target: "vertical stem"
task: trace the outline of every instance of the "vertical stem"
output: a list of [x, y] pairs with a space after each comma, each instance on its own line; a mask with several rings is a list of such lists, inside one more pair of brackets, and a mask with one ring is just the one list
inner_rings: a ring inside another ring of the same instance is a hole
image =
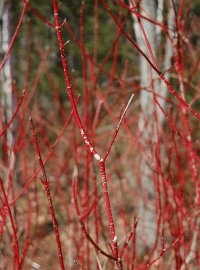
[[15, 241], [15, 246], [14, 251], [15, 257], [17, 261], [17, 270], [20, 270], [19, 255], [19, 250], [17, 237], [16, 232], [16, 228], [15, 228], [11, 212], [9, 204], [7, 198], [2, 182], [2, 180], [0, 177], [0, 183], [1, 189], [3, 193], [4, 198], [6, 207], [7, 208], [11, 223], [12, 228]]
[[60, 240], [58, 228], [57, 222], [54, 211], [52, 201], [50, 192], [49, 188], [49, 184], [44, 167], [44, 166], [40, 152], [37, 139], [36, 134], [33, 123], [32, 119], [30, 117], [30, 122], [32, 130], [32, 132], [38, 157], [43, 176], [43, 181], [41, 178], [41, 181], [45, 188], [51, 214], [53, 223], [54, 230], [56, 238], [57, 247], [59, 258], [61, 270], [65, 270], [64, 266], [62, 252]]
[[[109, 198], [107, 186], [106, 173], [105, 168], [105, 164], [104, 160], [100, 160], [99, 165], [100, 163], [101, 177], [102, 177], [103, 189], [106, 206], [109, 222], [111, 234], [113, 246], [114, 251], [114, 255], [117, 259], [118, 257], [118, 252], [117, 241], [117, 237], [115, 234], [114, 224], [112, 215], [112, 211], [111, 210]], [[120, 258], [117, 263], [116, 261], [116, 269], [122, 269], [122, 266]]]
[[47, 182], [43, 181], [43, 184], [45, 188], [47, 197], [49, 204], [49, 206], [52, 218], [54, 230], [56, 238], [57, 246], [59, 257], [60, 264], [61, 270], [63, 270], [65, 269], [63, 259], [61, 246], [59, 234], [57, 222], [54, 211], [51, 197], [49, 186], [49, 182]]
[[100, 160], [100, 156], [98, 155], [96, 151], [92, 146], [86, 134], [82, 124], [75, 104], [69, 77], [67, 66], [66, 57], [64, 49], [64, 45], [62, 40], [62, 36], [60, 31], [60, 27], [58, 13], [57, 1], [55, 0], [53, 0], [54, 15], [55, 17], [56, 24], [56, 28], [61, 55], [62, 65], [63, 63], [63, 69], [65, 77], [67, 88], [68, 93], [71, 105], [73, 110], [74, 116], [78, 125], [79, 129], [84, 140], [90, 151], [98, 161]]

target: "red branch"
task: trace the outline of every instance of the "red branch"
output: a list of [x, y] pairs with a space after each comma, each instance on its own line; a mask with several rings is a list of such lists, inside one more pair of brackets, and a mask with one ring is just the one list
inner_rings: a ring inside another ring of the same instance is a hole
[[56, 238], [58, 252], [60, 265], [61, 269], [63, 270], [65, 269], [63, 261], [63, 258], [61, 245], [58, 228], [57, 221], [55, 215], [51, 197], [49, 186], [49, 184], [44, 167], [44, 166], [40, 152], [40, 150], [38, 144], [33, 122], [31, 117], [29, 118], [32, 130], [32, 134], [34, 139], [36, 149], [38, 156], [39, 161], [43, 176], [43, 181], [40, 177], [40, 179], [42, 183], [45, 188], [51, 214], [53, 223], [54, 230]]

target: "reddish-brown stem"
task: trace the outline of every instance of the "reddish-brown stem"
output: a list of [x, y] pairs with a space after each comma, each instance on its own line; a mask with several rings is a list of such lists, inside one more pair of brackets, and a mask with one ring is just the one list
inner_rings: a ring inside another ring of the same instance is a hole
[[134, 224], [133, 233], [134, 231], [133, 238], [133, 248], [132, 259], [132, 263], [131, 270], [134, 270], [135, 257], [136, 251], [135, 246], [136, 248], [136, 231], [137, 225], [139, 221], [138, 219], [137, 221], [135, 216], [134, 218]]
[[75, 207], [77, 214], [80, 225], [83, 232], [89, 241], [90, 241], [97, 251], [109, 258], [115, 261], [119, 260], [117, 258], [110, 255], [103, 251], [93, 240], [87, 232], [85, 228], [85, 226], [82, 220], [81, 221], [80, 212], [78, 206], [77, 198], [76, 193], [76, 184], [78, 175], [77, 174], [77, 169], [76, 167], [74, 171], [73, 182], [73, 197], [75, 205]]
[[66, 60], [66, 56], [65, 54], [64, 47], [62, 39], [62, 35], [61, 35], [59, 22], [57, 5], [56, 0], [53, 0], [54, 13], [56, 24], [56, 29], [59, 43], [61, 55], [61, 59], [62, 61], [65, 78], [67, 87], [68, 94], [75, 118], [82, 136], [86, 144], [91, 152], [98, 161], [100, 160], [100, 156], [98, 155], [96, 151], [91, 144], [83, 128], [77, 109], [75, 104], [71, 86], [70, 82], [69, 77]]
[[123, 255], [125, 250], [127, 247], [132, 237], [134, 232], [132, 230], [127, 240], [126, 239], [126, 244], [125, 242], [124, 246], [121, 251], [120, 257], [121, 259]]
[[105, 161], [111, 149], [116, 137], [118, 132], [123, 119], [130, 104], [134, 96], [134, 94], [132, 94], [131, 98], [129, 100], [127, 105], [122, 114], [120, 118], [119, 124], [118, 124], [113, 137], [108, 149], [103, 159]]
[[28, 91], [29, 82], [30, 74], [30, 60], [31, 44], [31, 38], [30, 23], [30, 19], [28, 19], [27, 22], [27, 64], [26, 71], [27, 69], [26, 73], [25, 86], [25, 90], [27, 94]]
[[4, 201], [6, 208], [7, 208], [11, 223], [12, 228], [15, 241], [15, 244], [14, 253], [17, 263], [17, 270], [20, 270], [19, 255], [19, 250], [17, 236], [16, 232], [17, 233], [13, 220], [10, 207], [8, 201], [3, 185], [1, 177], [0, 179], [0, 184], [2, 192], [4, 197]]
[[[26, 255], [28, 250], [29, 244], [29, 240], [31, 225], [31, 215], [32, 209], [30, 195], [30, 191], [31, 190], [27, 189], [27, 208], [28, 206], [27, 215], [27, 224], [25, 237], [23, 249], [23, 253], [20, 259], [20, 264], [21, 268], [22, 268], [25, 258]], [[22, 150], [23, 154], [24, 172], [24, 176], [26, 183], [28, 180], [27, 163], [26, 153], [25, 150], [25, 145], [21, 146], [24, 148]]]
[[36, 134], [33, 122], [31, 116], [29, 119], [30, 121], [32, 132], [37, 153], [39, 161], [43, 176], [43, 181], [40, 177], [40, 179], [42, 183], [45, 188], [51, 214], [53, 223], [54, 230], [56, 238], [57, 247], [58, 251], [59, 259], [61, 270], [63, 270], [65, 269], [63, 259], [61, 244], [59, 234], [57, 222], [55, 215], [51, 197], [49, 186], [49, 184], [44, 167], [44, 166], [40, 152], [39, 146], [37, 140]]
[[[105, 164], [104, 160], [100, 160], [99, 165], [100, 163], [101, 177], [102, 177], [103, 189], [105, 199], [106, 207], [108, 215], [109, 222], [111, 233], [112, 240], [113, 246], [113, 250], [115, 258], [118, 258], [118, 253], [117, 240], [117, 236], [115, 234], [114, 224], [111, 210], [110, 203], [107, 186], [106, 173], [105, 168]], [[121, 269], [119, 263], [122, 261], [120, 260], [119, 259], [117, 266], [116, 264], [117, 268], [115, 269]]]
[[55, 215], [53, 206], [50, 191], [49, 186], [49, 182], [44, 181], [46, 180], [41, 180], [42, 183], [45, 188], [48, 201], [49, 202], [49, 206], [52, 218], [54, 230], [56, 238], [58, 252], [60, 265], [61, 269], [63, 270], [65, 269], [63, 259], [61, 244], [60, 239], [58, 228], [57, 221]]

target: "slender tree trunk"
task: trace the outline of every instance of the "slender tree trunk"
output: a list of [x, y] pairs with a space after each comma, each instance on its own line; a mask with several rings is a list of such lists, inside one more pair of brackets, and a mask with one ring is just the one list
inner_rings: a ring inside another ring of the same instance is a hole
[[[160, 94], [163, 98], [167, 97], [168, 90], [165, 84], [148, 64], [144, 57], [140, 56], [140, 84], [143, 90], [141, 90], [140, 95], [141, 115], [138, 123], [141, 134], [140, 135], [140, 142], [152, 159], [155, 159], [155, 148], [157, 140], [157, 128], [159, 130], [159, 126], [163, 123], [164, 119], [163, 115], [154, 104], [152, 92]], [[145, 247], [152, 248], [156, 239], [157, 224], [156, 217], [158, 212], [156, 208], [155, 185], [153, 178], [153, 172], [151, 168], [153, 164], [150, 164], [144, 157], [141, 162], [141, 198], [139, 202], [139, 209], [140, 225], [138, 231], [138, 238], [145, 241], [138, 241], [138, 248], [139, 252], [144, 252]], [[155, 1], [157, 0], [142, 0], [140, 3], [140, 14], [146, 17], [150, 16], [154, 20], [162, 24], [163, 16], [163, 9], [164, 5], [163, 0]], [[161, 28], [146, 20], [141, 19], [141, 22], [152, 50], [155, 59], [157, 62], [157, 53], [161, 45]], [[132, 13], [134, 24], [134, 28], [138, 45], [143, 52], [152, 60], [140, 26], [136, 16]], [[170, 68], [171, 64], [171, 58], [173, 55], [173, 49], [169, 39], [167, 39], [165, 48], [164, 65], [158, 67], [164, 72]], [[168, 2], [169, 7], [168, 16], [168, 27], [173, 30], [174, 24], [174, 12], [172, 2]], [[158, 101], [163, 108], [167, 107], [164, 99], [158, 97]], [[168, 81], [170, 77], [170, 73], [169, 71], [164, 74]], [[156, 125], [156, 116], [158, 120]], [[159, 175], [157, 181], [160, 181]], [[129, 0], [131, 8], [131, 1]]]
[[[13, 112], [12, 96], [13, 94], [12, 86], [13, 82], [12, 77], [12, 67], [11, 58], [9, 55], [0, 73], [0, 97], [1, 111], [4, 127], [10, 119]], [[8, 9], [5, 0], [0, 0], [0, 47], [1, 61], [7, 51], [10, 41], [10, 25], [8, 13]], [[10, 176], [14, 168], [15, 160], [15, 156], [12, 150], [12, 146], [14, 142], [14, 137], [12, 129], [15, 126], [12, 123], [8, 129], [7, 128], [6, 135], [6, 139], [8, 148], [7, 151], [8, 156], [8, 160], [6, 160], [8, 170], [7, 171], [6, 181], [8, 185]]]

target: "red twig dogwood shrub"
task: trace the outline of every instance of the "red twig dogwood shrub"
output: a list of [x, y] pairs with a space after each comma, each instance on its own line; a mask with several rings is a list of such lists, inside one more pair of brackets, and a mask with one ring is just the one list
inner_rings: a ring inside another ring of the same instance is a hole
[[[80, 38], [74, 33], [72, 25], [60, 16], [62, 6], [69, 3], [59, 4], [53, 0], [54, 23], [41, 15], [37, 9], [37, 5], [24, 0], [24, 6], [20, 20], [8, 50], [1, 64], [2, 69], [13, 45], [24, 17], [25, 11], [29, 8], [34, 15], [41, 19], [41, 23], [51, 28], [57, 39], [66, 86], [66, 104], [61, 100], [58, 89], [47, 63], [48, 55], [52, 48], [40, 48], [40, 39], [33, 45], [38, 55], [38, 69], [33, 82], [30, 80], [31, 68], [31, 19], [27, 24], [27, 64], [24, 90], [20, 91], [16, 83], [12, 80], [12, 116], [9, 120], [5, 112], [9, 109], [1, 102], [0, 121], [1, 128], [0, 133], [1, 152], [0, 159], [0, 206], [0, 243], [1, 247], [0, 268], [5, 269], [150, 269], [196, 269], [200, 266], [199, 249], [200, 224], [199, 209], [200, 205], [199, 174], [199, 151], [198, 130], [200, 114], [198, 110], [199, 90], [198, 72], [199, 64], [199, 51], [190, 40], [193, 34], [199, 35], [199, 30], [195, 22], [188, 22], [187, 17], [191, 8], [192, 1], [180, 1], [178, 8], [173, 4], [175, 19], [175, 27], [170, 29], [164, 18], [162, 22], [155, 21], [150, 14], [142, 15], [139, 10], [145, 11], [139, 1], [94, 1], [93, 51], [86, 49], [84, 19], [85, 2], [80, 2]], [[99, 12], [108, 12], [110, 24], [115, 31], [112, 42], [105, 50], [104, 59], [98, 57], [99, 49], [100, 25]], [[69, 42], [65, 40], [65, 33], [71, 36], [71, 40], [80, 51], [81, 56], [79, 62], [82, 67], [81, 96], [76, 89], [79, 81], [75, 70], [70, 69], [67, 59]], [[138, 67], [138, 63], [122, 52], [123, 48], [140, 54], [148, 63], [150, 68], [151, 86], [141, 88]], [[141, 20], [146, 20], [161, 29], [161, 46], [158, 50], [159, 59], [155, 57]], [[150, 56], [146, 55], [134, 40], [133, 31], [127, 32], [132, 12], [138, 21]], [[48, 92], [52, 93], [53, 101], [45, 109], [40, 102], [40, 95], [36, 90], [44, 72], [49, 82]], [[148, 206], [155, 228], [152, 232], [154, 239], [150, 246], [147, 238], [144, 217], [140, 209], [140, 202]], [[152, 105], [153, 113], [144, 119], [143, 128], [138, 127], [139, 119], [147, 113], [140, 105], [140, 91], [151, 93], [153, 98], [146, 108]], [[173, 56], [169, 70], [161, 70], [162, 54], [165, 49], [166, 40], [170, 40], [173, 51]], [[164, 83], [169, 88], [169, 94], [166, 98], [154, 91], [155, 80]], [[141, 179], [146, 173], [154, 192], [149, 195]], [[118, 66], [119, 57], [123, 55], [122, 67]], [[171, 79], [167, 80], [165, 75], [170, 69]], [[160, 99], [165, 99], [165, 106], [161, 105]], [[174, 33], [175, 38], [171, 39], [170, 30]], [[146, 130], [153, 135], [144, 136]], [[165, 121], [159, 121], [161, 113]], [[155, 79], [153, 71], [159, 76]]]

